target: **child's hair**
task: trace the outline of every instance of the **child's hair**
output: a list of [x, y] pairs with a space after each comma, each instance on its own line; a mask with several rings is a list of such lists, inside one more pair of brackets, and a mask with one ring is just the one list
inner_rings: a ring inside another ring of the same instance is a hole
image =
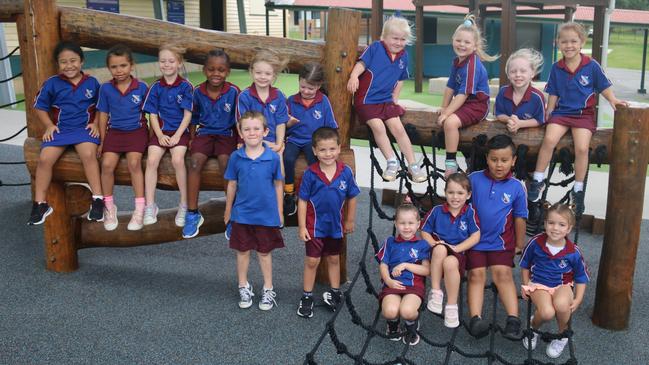
[[500, 134], [493, 137], [487, 141], [486, 146], [488, 151], [497, 150], [507, 148], [511, 149], [513, 156], [516, 152], [516, 147], [512, 139], [508, 135]]
[[408, 20], [402, 17], [398, 16], [391, 16], [385, 21], [382, 29], [381, 38], [382, 40], [386, 38], [391, 32], [396, 31], [403, 33], [406, 39], [406, 45], [410, 45], [414, 42], [415, 38], [413, 34], [411, 25]]
[[62, 41], [57, 44], [54, 50], [54, 60], [58, 65], [58, 57], [62, 52], [67, 50], [75, 53], [80, 56], [81, 63], [85, 60], [83, 51], [79, 45], [75, 43], [66, 41]]
[[265, 62], [269, 64], [273, 69], [276, 75], [280, 73], [285, 70], [288, 64], [289, 59], [285, 56], [266, 50], [260, 50], [253, 56], [249, 63], [251, 72], [256, 63], [261, 62]]
[[165, 50], [169, 51], [174, 54], [177, 59], [179, 63], [183, 63], [184, 59], [183, 54], [184, 56], [185, 50], [185, 49], [181, 47], [174, 44], [168, 43], [163, 45], [159, 48], [159, 52], [165, 51]]
[[216, 48], [209, 51], [208, 52], [206, 56], [204, 64], [207, 64], [210, 58], [223, 58], [228, 68], [230, 68], [230, 59], [229, 55], [222, 49], [220, 48]]
[[262, 112], [256, 111], [247, 111], [239, 118], [238, 123], [240, 129], [241, 125], [241, 124], [243, 120], [247, 120], [254, 119], [261, 120], [263, 125], [264, 129], [268, 129], [268, 125], [267, 121], [265, 117]]
[[413, 204], [409, 202], [402, 202], [397, 208], [395, 214], [395, 221], [397, 220], [400, 215], [401, 214], [407, 212], [413, 212], [418, 220], [420, 220], [420, 217], [418, 208]]
[[321, 127], [313, 132], [312, 137], [312, 146], [317, 148], [317, 145], [320, 141], [334, 139], [338, 145], [340, 144], [339, 135], [337, 129], [329, 127]]
[[546, 216], [546, 220], [549, 215], [552, 212], [556, 213], [564, 218], [568, 221], [569, 225], [574, 226], [576, 220], [575, 215], [572, 209], [568, 205], [560, 203], [555, 203], [547, 209]]
[[473, 192], [472, 191], [470, 180], [468, 178], [465, 173], [459, 172], [458, 172], [451, 174], [446, 180], [446, 185], [448, 188], [448, 182], [452, 181], [458, 184], [463, 188], [469, 193]]
[[495, 61], [499, 57], [498, 55], [492, 56], [486, 53], [485, 48], [486, 41], [482, 38], [481, 32], [476, 23], [475, 15], [469, 14], [464, 18], [464, 22], [457, 27], [454, 33], [452, 38], [455, 38], [456, 34], [461, 31], [469, 32], [474, 36], [474, 40], [476, 45], [476, 52], [480, 59], [488, 62]]
[[509, 66], [511, 61], [515, 59], [520, 58], [524, 59], [530, 63], [530, 66], [533, 71], [535, 76], [540, 73], [542, 69], [544, 61], [543, 55], [539, 52], [531, 48], [523, 48], [518, 50], [511, 54], [506, 63], [506, 72], [509, 72]]
[[127, 46], [122, 44], [118, 44], [111, 47], [107, 52], [106, 57], [106, 61], [107, 67], [111, 57], [115, 56], [119, 57], [121, 56], [125, 57], [132, 66], [134, 63], [134, 58], [131, 49]]
[[586, 42], [587, 38], [586, 30], [585, 29], [580, 23], [574, 22], [565, 22], [567, 23], [563, 23], [558, 27], [557, 34], [557, 40], [560, 39], [562, 32], [569, 30], [576, 32], [582, 42]]
[[325, 80], [323, 67], [319, 63], [313, 62], [307, 62], [299, 72], [299, 79], [303, 79], [308, 83], [314, 85], [319, 85], [323, 84]]

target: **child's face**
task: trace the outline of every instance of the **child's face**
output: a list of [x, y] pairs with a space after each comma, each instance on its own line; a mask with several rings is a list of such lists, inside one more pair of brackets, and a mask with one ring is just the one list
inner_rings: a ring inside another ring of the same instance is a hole
[[71, 79], [76, 79], [80, 77], [81, 73], [81, 69], [83, 65], [80, 55], [70, 50], [63, 50], [58, 56], [58, 63], [59, 73], [63, 74], [66, 78]]
[[472, 31], [466, 30], [460, 30], [454, 35], [453, 40], [453, 47], [454, 51], [459, 58], [464, 58], [469, 56], [476, 51], [476, 43], [475, 36]]
[[301, 98], [309, 100], [315, 98], [317, 92], [320, 88], [321, 84], [312, 84], [301, 78], [299, 80], [299, 91]]
[[551, 211], [547, 216], [544, 225], [545, 227], [545, 231], [548, 236], [549, 240], [555, 243], [560, 241], [564, 239], [570, 232], [572, 230], [572, 226], [567, 218], [563, 216], [555, 211]]
[[510, 147], [505, 147], [505, 148], [490, 150], [487, 155], [487, 163], [489, 172], [492, 177], [497, 180], [501, 180], [505, 178], [511, 171], [515, 163], [516, 159]]
[[250, 118], [246, 119], [242, 119], [239, 123], [240, 125], [239, 127], [241, 136], [244, 141], [245, 145], [249, 147], [257, 147], [263, 143], [263, 139], [268, 133], [268, 129], [264, 127], [263, 121], [259, 119], [255, 118]]
[[112, 77], [118, 82], [122, 82], [128, 80], [130, 77], [133, 65], [126, 56], [118, 56], [114, 55], [109, 58], [108, 63], [108, 68], [110, 72]]
[[566, 29], [560, 33], [558, 38], [559, 48], [563, 55], [567, 59], [571, 59], [578, 56], [584, 44], [584, 42], [576, 31], [570, 29]]
[[527, 88], [534, 76], [534, 71], [529, 61], [522, 57], [518, 57], [511, 60], [510, 61], [508, 66], [507, 75], [512, 85], [516, 88]]
[[404, 50], [407, 41], [406, 34], [398, 30], [392, 29], [383, 40], [386, 45], [388, 49], [392, 54], [396, 54]]
[[251, 73], [254, 84], [259, 88], [265, 88], [271, 86], [274, 81], [275, 77], [275, 72], [273, 68], [268, 62], [261, 61], [254, 64], [251, 69]]
[[209, 57], [206, 62], [203, 68], [203, 72], [209, 85], [213, 87], [221, 87], [225, 81], [230, 72], [230, 68], [227, 63], [224, 57]]
[[340, 153], [340, 145], [336, 139], [324, 139], [318, 141], [313, 149], [315, 155], [322, 165], [326, 166], [330, 166], [335, 165]]
[[416, 212], [408, 210], [400, 212], [396, 218], [395, 223], [396, 229], [399, 235], [403, 238], [407, 240], [414, 237], [419, 227], [420, 219], [419, 221], [419, 216]]
[[454, 181], [448, 181], [446, 185], [445, 192], [446, 199], [448, 204], [451, 208], [456, 209], [462, 208], [471, 195], [462, 185]]
[[175, 76], [179, 73], [180, 68], [182, 64], [174, 53], [169, 50], [163, 50], [159, 52], [159, 66], [160, 70], [164, 76], [170, 77]]

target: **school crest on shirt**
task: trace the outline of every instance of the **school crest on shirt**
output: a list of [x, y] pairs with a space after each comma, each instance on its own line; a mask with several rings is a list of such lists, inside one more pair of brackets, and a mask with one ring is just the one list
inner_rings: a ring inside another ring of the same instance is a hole
[[563, 269], [567, 267], [568, 265], [567, 261], [565, 259], [561, 259], [558, 266]]
[[85, 89], [85, 90], [84, 94], [87, 99], [89, 99], [93, 98], [93, 90], [89, 89]]
[[275, 113], [277, 109], [277, 107], [273, 104], [269, 104], [269, 108], [271, 113]]
[[183, 96], [179, 94], [179, 95], [176, 96], [176, 100], [178, 104], [181, 104], [183, 100]]
[[503, 193], [502, 199], [503, 203], [508, 204], [510, 203], [511, 199], [511, 194]]
[[533, 117], [532, 115], [528, 113], [524, 113], [524, 116], [523, 114], [524, 119], [532, 119]]
[[468, 228], [467, 225], [466, 221], [462, 220], [459, 223], [459, 229], [463, 231], [467, 231]]
[[587, 86], [590, 83], [589, 76], [585, 75], [581, 75], [579, 79], [579, 83], [583, 86]]
[[139, 105], [141, 101], [141, 96], [139, 95], [132, 95], [132, 98], [131, 99], [134, 104]]
[[341, 180], [338, 187], [340, 189], [338, 190], [345, 191], [347, 188], [347, 184], [346, 182]]
[[417, 259], [418, 257], [418, 250], [414, 248], [411, 248], [409, 254], [410, 257], [414, 259]]
[[313, 117], [317, 120], [321, 119], [322, 118], [322, 114], [319, 110], [315, 110], [313, 113]]
[[404, 69], [405, 68], [405, 64], [402, 58], [401, 60], [400, 58], [399, 63], [399, 67], [400, 69]]
[[455, 80], [457, 84], [461, 84], [462, 83], [462, 79], [461, 75], [457, 74], [456, 76], [456, 80]]
[[228, 113], [231, 112], [231, 104], [229, 103], [225, 103], [223, 107], [223, 110]]

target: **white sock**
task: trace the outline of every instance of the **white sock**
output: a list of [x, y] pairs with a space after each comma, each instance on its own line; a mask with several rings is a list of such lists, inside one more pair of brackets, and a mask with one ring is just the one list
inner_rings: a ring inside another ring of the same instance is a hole
[[538, 182], [542, 182], [545, 178], [544, 172], [539, 172], [535, 171], [533, 174], [533, 180]]
[[584, 190], [584, 182], [582, 181], [583, 182], [576, 181], [573, 188], [574, 192], [579, 192]]
[[102, 199], [103, 201], [104, 196], [102, 195], [92, 195], [92, 198], [93, 200], [98, 199]]

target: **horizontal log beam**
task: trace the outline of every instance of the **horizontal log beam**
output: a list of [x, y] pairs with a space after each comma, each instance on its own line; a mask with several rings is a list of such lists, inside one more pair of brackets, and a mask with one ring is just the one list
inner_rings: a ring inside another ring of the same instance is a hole
[[202, 64], [208, 51], [214, 48], [223, 48], [231, 58], [232, 66], [238, 68], [248, 68], [250, 59], [261, 49], [269, 49], [289, 58], [288, 71], [297, 73], [305, 62], [322, 62], [325, 44], [274, 37], [263, 37], [263, 42], [260, 42], [261, 36], [230, 33], [201, 29], [158, 20], [105, 12], [99, 12], [85, 9], [60, 6], [61, 39], [78, 42], [81, 46], [102, 49], [107, 49], [118, 43], [125, 44], [140, 53], [156, 55], [160, 46], [166, 43], [176, 43], [186, 49], [185, 59], [191, 62]]
[[16, 15], [24, 13], [24, 0], [4, 0], [0, 2], [0, 22], [14, 22]]

